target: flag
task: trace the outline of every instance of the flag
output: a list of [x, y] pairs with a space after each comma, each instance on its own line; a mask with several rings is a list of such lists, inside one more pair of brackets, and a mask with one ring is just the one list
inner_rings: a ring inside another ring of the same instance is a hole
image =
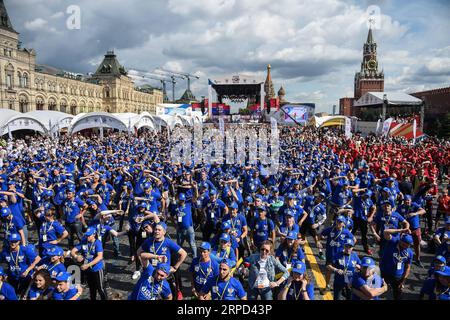
[[416, 119], [414, 119], [413, 124], [413, 144], [415, 144], [416, 137], [417, 123]]
[[375, 133], [377, 136], [380, 134], [381, 120], [382, 119], [378, 119]]
[[382, 132], [382, 136], [387, 136], [389, 133], [391, 125], [393, 121], [393, 118], [388, 118], [390, 119], [385, 120], [383, 124]]
[[347, 117], [345, 119], [345, 134], [346, 138], [350, 139], [352, 137], [351, 128], [351, 119]]

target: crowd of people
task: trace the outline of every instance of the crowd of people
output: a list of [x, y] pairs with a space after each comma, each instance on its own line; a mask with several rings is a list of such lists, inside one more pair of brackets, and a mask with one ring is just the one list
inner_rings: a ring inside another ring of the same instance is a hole
[[[282, 127], [280, 131], [280, 168], [277, 174], [269, 175], [262, 164], [174, 163], [170, 157], [170, 144], [166, 132], [145, 132], [138, 135], [111, 133], [101, 139], [95, 136], [85, 137], [80, 134], [53, 139], [37, 136], [11, 140], [0, 151], [0, 210], [2, 226], [0, 264], [0, 300], [77, 300], [88, 294], [91, 300], [112, 298], [106, 288], [109, 267], [121, 254], [119, 238], [128, 237], [128, 263], [134, 270], [128, 279], [134, 285], [127, 298], [133, 300], [183, 299], [182, 278], [187, 276], [191, 284], [190, 293], [183, 298], [222, 300], [252, 299], [313, 300], [329, 291], [335, 300], [376, 300], [390, 293], [394, 299], [402, 299], [413, 264], [429, 271], [415, 294], [417, 299], [450, 300], [450, 214], [448, 187], [450, 142], [429, 138], [415, 144], [399, 139], [354, 135], [350, 140], [339, 131]], [[317, 258], [325, 261], [326, 286], [318, 289], [310, 271], [310, 263], [305, 254], [305, 245], [317, 249]], [[424, 242], [435, 257], [431, 263], [423, 263], [421, 249]], [[74, 283], [74, 269], [75, 265], [81, 272], [81, 283]], [[111, 257], [105, 256], [105, 247], [111, 245], [113, 253]], [[363, 251], [357, 251], [355, 247], [360, 241]]]

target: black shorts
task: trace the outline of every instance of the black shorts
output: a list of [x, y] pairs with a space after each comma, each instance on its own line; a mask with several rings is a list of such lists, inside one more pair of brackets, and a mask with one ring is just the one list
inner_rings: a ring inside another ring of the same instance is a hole
[[304, 222], [300, 228], [300, 232], [301, 234], [306, 236], [307, 231], [311, 236], [313, 236], [314, 237], [319, 235], [319, 233], [320, 225], [318, 228], [314, 229], [312, 228], [312, 224], [308, 221], [304, 221]]

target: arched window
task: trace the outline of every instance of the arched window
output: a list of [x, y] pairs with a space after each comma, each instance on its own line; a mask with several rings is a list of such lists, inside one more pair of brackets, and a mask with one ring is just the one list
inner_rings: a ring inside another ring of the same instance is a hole
[[60, 102], [60, 111], [66, 113], [67, 107], [67, 102], [63, 100], [63, 101]]
[[70, 107], [70, 112], [72, 115], [76, 115], [77, 111], [76, 110], [77, 106], [75, 101], [72, 101]]
[[19, 98], [19, 111], [23, 113], [25, 113], [29, 111], [29, 106], [28, 99], [25, 95], [21, 95]]
[[25, 73], [23, 75], [22, 81], [23, 79], [23, 87], [28, 88], [29, 78], [28, 80], [28, 75], [29, 74]]
[[14, 83], [14, 67], [10, 64], [8, 64], [5, 68], [5, 82], [8, 90], [9, 89], [13, 89]]
[[50, 98], [48, 104], [48, 110], [55, 111], [56, 111], [56, 100], [55, 100], [52, 98]]
[[44, 110], [44, 102], [42, 98], [41, 97], [37, 97], [36, 100], [36, 110]]
[[23, 80], [22, 75], [20, 71], [17, 72], [19, 83], [19, 87], [23, 87]]

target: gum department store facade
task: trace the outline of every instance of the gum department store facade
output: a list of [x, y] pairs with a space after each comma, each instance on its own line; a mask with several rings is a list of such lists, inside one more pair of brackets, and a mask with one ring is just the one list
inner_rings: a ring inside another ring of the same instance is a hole
[[32, 49], [20, 48], [19, 35], [13, 28], [2, 0], [0, 0], [0, 108], [11, 109], [22, 112], [37, 110], [52, 110], [75, 114], [85, 112], [101, 111], [112, 112], [133, 112], [138, 113], [144, 111], [154, 114], [156, 109], [156, 105], [163, 102], [163, 94], [161, 90], [147, 86], [137, 88], [117, 59], [114, 52], [109, 51], [96, 71], [92, 76], [87, 77], [62, 71], [51, 67], [36, 65], [36, 52]]

